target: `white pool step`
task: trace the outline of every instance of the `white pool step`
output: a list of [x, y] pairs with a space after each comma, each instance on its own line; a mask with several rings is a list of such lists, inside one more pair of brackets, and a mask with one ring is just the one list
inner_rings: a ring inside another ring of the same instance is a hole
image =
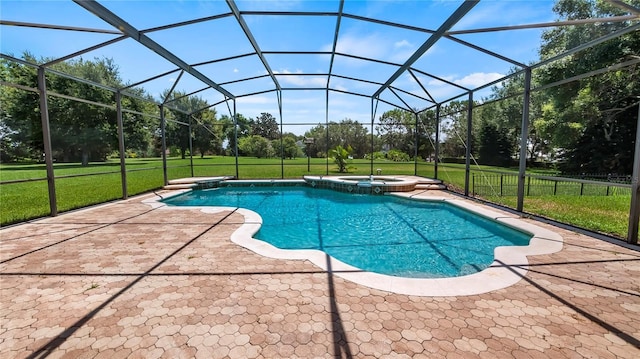
[[442, 181], [438, 179], [424, 178], [417, 178], [417, 183], [415, 189], [424, 190], [445, 190], [447, 189], [446, 185], [442, 183]]
[[176, 184], [170, 184], [163, 187], [164, 190], [176, 190], [189, 189], [194, 187], [198, 184], [194, 183], [178, 183]]
[[445, 185], [441, 183], [438, 184], [434, 183], [420, 183], [415, 186], [416, 189], [431, 190], [444, 190], [447, 188], [446, 185]]
[[195, 187], [200, 182], [215, 181], [219, 181], [228, 179], [232, 179], [234, 177], [226, 176], [219, 176], [217, 177], [190, 177], [170, 180], [168, 185], [164, 186], [163, 189], [168, 190], [178, 190], [189, 189]]

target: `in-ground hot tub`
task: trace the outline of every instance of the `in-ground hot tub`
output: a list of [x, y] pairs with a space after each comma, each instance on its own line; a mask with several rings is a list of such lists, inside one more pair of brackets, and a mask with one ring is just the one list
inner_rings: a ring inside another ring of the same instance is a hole
[[383, 194], [387, 192], [406, 192], [413, 191], [418, 181], [402, 177], [386, 176], [303, 176], [305, 182], [315, 188], [327, 188], [343, 192], [369, 194]]

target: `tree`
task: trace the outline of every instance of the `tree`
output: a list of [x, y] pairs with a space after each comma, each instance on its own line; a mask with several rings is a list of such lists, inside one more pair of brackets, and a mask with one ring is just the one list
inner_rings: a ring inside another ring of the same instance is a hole
[[[466, 155], [467, 126], [468, 118], [467, 109], [468, 105], [468, 101], [452, 101], [441, 108], [441, 124], [444, 140], [441, 146], [442, 152], [441, 156], [458, 158]], [[471, 154], [475, 155], [477, 136], [480, 125], [480, 121], [473, 121], [471, 135]]]
[[304, 137], [309, 138], [314, 138], [314, 143], [307, 146], [308, 152], [311, 157], [321, 157], [326, 155], [326, 150], [330, 148], [334, 148], [339, 145], [345, 148], [350, 146], [352, 149], [352, 156], [363, 159], [365, 155], [370, 152], [370, 136], [367, 129], [360, 123], [346, 118], [338, 123], [333, 121], [329, 122], [328, 128], [321, 124], [304, 133]]
[[410, 148], [415, 142], [413, 132], [415, 125], [415, 118], [414, 114], [408, 111], [399, 109], [393, 109], [382, 114], [379, 120], [379, 124], [376, 128], [378, 134], [381, 138], [386, 150], [397, 149], [408, 154], [411, 150]]
[[[40, 121], [39, 104], [39, 97], [37, 93], [6, 86], [0, 86], [0, 128], [2, 132], [2, 161], [11, 161], [19, 158], [20, 148], [25, 156], [35, 160], [41, 160], [44, 146]], [[37, 87], [37, 81], [35, 69], [8, 60], [0, 59], [0, 72], [3, 81], [28, 87]], [[26, 52], [22, 57], [28, 61], [33, 62], [37, 61]]]
[[290, 133], [288, 134], [283, 134], [282, 145], [282, 153], [280, 150], [280, 141], [278, 140], [272, 141], [272, 147], [277, 149], [276, 152], [280, 153], [280, 158], [285, 158], [294, 159], [302, 155], [302, 152], [299, 146], [298, 147], [296, 136]]
[[279, 126], [275, 118], [271, 114], [263, 112], [257, 117], [252, 124], [251, 129], [252, 134], [261, 136], [272, 141], [280, 138], [280, 131]]
[[[515, 154], [514, 152], [520, 145], [523, 102], [524, 100], [524, 74], [512, 75], [517, 69], [510, 70], [512, 76], [492, 88], [492, 93], [483, 105], [474, 109], [474, 122], [478, 122], [480, 131], [486, 130], [486, 126], [490, 126], [496, 130], [500, 138], [509, 142], [508, 147], [506, 143], [504, 147], [511, 152], [503, 154], [510, 157]], [[536, 128], [536, 122], [538, 118], [541, 106], [541, 102], [535, 96], [539, 93], [535, 93], [530, 100], [529, 113], [530, 128], [527, 139], [527, 148], [530, 160], [535, 160], [537, 155], [542, 148], [543, 143], [538, 135]], [[497, 162], [509, 163], [507, 161], [502, 160]], [[478, 141], [483, 141], [480, 137]], [[478, 143], [481, 148], [482, 144]]]
[[241, 114], [237, 112], [235, 120], [232, 118], [226, 115], [221, 116], [220, 121], [222, 126], [222, 130], [225, 136], [227, 144], [227, 151], [230, 155], [235, 156], [235, 148], [236, 128], [237, 126], [237, 138], [240, 139], [244, 137], [249, 136], [251, 133], [252, 120], [245, 117]]
[[[550, 139], [552, 146], [559, 148], [563, 154], [560, 168], [565, 172], [608, 172], [631, 173], [633, 160], [630, 145], [633, 141], [637, 119], [638, 94], [640, 90], [640, 68], [637, 64], [548, 89], [542, 111], [541, 124], [535, 128]], [[556, 61], [546, 66], [540, 71], [539, 80], [542, 85], [607, 67], [640, 56], [640, 33], [636, 31], [609, 40], [587, 50], [574, 53], [561, 61]], [[541, 59], [549, 58], [590, 40], [627, 26], [628, 22], [607, 23], [555, 28], [544, 32], [540, 52]], [[573, 19], [625, 15], [626, 11], [605, 2], [581, 0], [559, 0], [553, 8], [560, 19]], [[632, 0], [630, 5], [640, 7], [640, 0]]]
[[[116, 112], [111, 109], [91, 104], [53, 96], [50, 100], [49, 113], [50, 117], [52, 142], [54, 146], [54, 151], [64, 162], [81, 160], [82, 165], [87, 165], [89, 161], [105, 161], [108, 154], [118, 148], [117, 135]], [[77, 60], [56, 64], [56, 70], [81, 78], [104, 85], [115, 87], [120, 87], [122, 82], [119, 76], [117, 67], [112, 59], [96, 59], [92, 61], [85, 61], [81, 58]], [[51, 90], [66, 95], [90, 100], [94, 102], [106, 104], [114, 104], [115, 97], [113, 92], [98, 87], [57, 75], [48, 75]]]
[[[0, 122], [0, 162], [11, 162], [19, 160], [23, 158], [29, 158], [30, 154], [26, 151], [26, 147], [21, 145], [19, 143], [12, 139], [12, 136], [16, 134], [16, 132], [7, 127], [4, 122]], [[2, 108], [0, 108], [0, 112], [3, 112]]]
[[216, 154], [223, 154], [222, 144], [223, 138], [222, 127], [218, 122], [216, 118], [216, 113], [215, 109], [212, 109], [199, 112], [194, 116], [192, 124], [193, 138], [194, 136], [193, 143], [194, 150], [199, 152], [202, 159], [207, 153]]
[[346, 118], [338, 123], [332, 122], [329, 123], [329, 133], [330, 137], [329, 148], [339, 145], [345, 148], [350, 148], [349, 153], [356, 158], [364, 158], [365, 154], [370, 153], [370, 136], [366, 127], [365, 127], [360, 123], [347, 118]]
[[241, 154], [247, 156], [251, 156], [259, 158], [266, 158], [273, 157], [275, 153], [270, 141], [262, 136], [256, 135], [250, 135], [242, 138], [238, 140], [238, 148]]
[[[111, 105], [115, 104], [114, 92], [99, 87], [47, 72], [48, 104], [53, 155], [56, 160], [61, 162], [78, 161], [85, 165], [90, 161], [104, 161], [110, 153], [118, 149], [116, 112], [110, 108], [92, 104], [90, 102]], [[0, 90], [0, 100], [2, 107], [0, 114], [0, 122], [7, 130], [3, 140], [7, 148], [20, 148], [21, 156], [42, 160], [43, 144], [38, 93], [2, 86]], [[119, 76], [118, 68], [110, 58], [96, 58], [91, 61], [81, 59], [53, 64], [52, 69], [100, 84], [115, 88], [125, 87]], [[152, 121], [149, 117], [132, 115], [124, 113], [123, 118], [123, 128], [127, 149], [146, 152], [151, 145]], [[34, 68], [3, 59], [0, 63], [0, 67], [3, 79], [10, 83], [31, 87], [37, 87], [37, 74]], [[121, 100], [123, 108], [141, 112], [147, 112], [150, 106], [140, 99], [123, 96]], [[44, 63], [51, 59], [38, 59], [26, 52], [23, 56], [25, 61], [33, 63]], [[143, 90], [134, 88], [129, 90], [142, 98], [148, 97]], [[90, 101], [82, 102], [54, 95], [56, 93]]]
[[430, 158], [435, 151], [435, 146], [436, 116], [435, 110], [428, 110], [420, 113], [418, 116], [418, 156], [424, 159]]
[[[59, 161], [81, 161], [84, 166], [90, 161], [104, 161], [111, 151], [118, 148], [115, 110], [85, 102], [81, 102], [62, 97], [51, 95], [48, 99], [51, 138], [55, 158]], [[42, 150], [42, 131], [40, 122], [38, 94], [3, 87], [1, 96], [4, 109], [2, 117], [3, 125], [11, 130], [12, 135], [8, 140], [29, 148], [29, 152], [36, 158], [40, 157]], [[117, 68], [112, 60], [104, 58], [87, 61], [81, 59], [55, 64], [53, 68], [65, 73], [101, 84], [114, 87], [122, 87]], [[47, 78], [47, 86], [50, 92], [79, 98], [102, 104], [114, 104], [114, 93], [102, 88], [54, 74], [48, 73]], [[35, 69], [2, 59], [3, 74], [10, 83], [34, 85], [37, 81]], [[35, 63], [48, 61], [44, 59], [38, 61], [26, 52], [23, 57], [26, 61]]]
[[130, 88], [128, 92], [135, 94], [140, 98], [147, 98], [149, 101], [144, 101], [137, 98], [133, 98], [126, 96], [121, 96], [122, 109], [135, 111], [136, 113], [127, 112], [123, 111], [123, 128], [125, 149], [126, 153], [134, 153], [135, 156], [144, 157], [152, 155], [154, 135], [158, 127], [158, 121], [151, 116], [140, 115], [144, 113], [158, 116], [159, 111], [157, 105], [153, 102], [153, 98], [142, 89], [136, 88]]
[[305, 144], [305, 154], [310, 157], [314, 158], [319, 157], [326, 157], [328, 150], [327, 135], [327, 128], [323, 125], [319, 124], [306, 132], [305, 131], [304, 138], [313, 138], [315, 142], [311, 143]]
[[418, 156], [425, 158], [430, 157], [434, 149], [432, 144], [434, 140], [431, 135], [435, 133], [435, 112], [431, 111], [426, 111], [419, 114], [416, 122], [416, 115], [412, 112], [405, 110], [395, 109], [386, 112], [382, 114], [379, 120], [379, 124], [376, 128], [378, 135], [387, 151], [394, 149], [413, 157], [416, 150], [416, 141], [418, 141]]
[[496, 125], [487, 123], [482, 128], [479, 137], [479, 163], [487, 165], [505, 167], [509, 166], [511, 159], [511, 148], [512, 144], [505, 130], [499, 130]]
[[[165, 131], [167, 140], [170, 147], [178, 147], [183, 160], [190, 145], [189, 140], [191, 138], [193, 150], [200, 152], [201, 157], [204, 157], [205, 153], [221, 150], [222, 142], [222, 130], [216, 118], [216, 113], [215, 109], [211, 109], [209, 103], [204, 99], [198, 96], [188, 96], [184, 93], [179, 91], [173, 91], [167, 99], [168, 91], [166, 89], [163, 96], [175, 109], [169, 109], [170, 116], [168, 117]], [[191, 133], [188, 131], [191, 127]]]

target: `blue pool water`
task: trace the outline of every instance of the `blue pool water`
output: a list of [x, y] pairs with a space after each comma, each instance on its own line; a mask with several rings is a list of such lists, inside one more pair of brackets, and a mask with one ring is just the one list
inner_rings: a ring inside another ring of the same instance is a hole
[[320, 250], [339, 260], [363, 270], [395, 276], [429, 278], [458, 276], [475, 273], [488, 267], [493, 262], [495, 246], [527, 246], [532, 236], [513, 229], [444, 202], [417, 201], [391, 196], [358, 195], [305, 187], [224, 187], [215, 189], [194, 191], [164, 200], [165, 204], [180, 206], [227, 206], [245, 208], [257, 212], [263, 219], [262, 228], [253, 236], [282, 249], [315, 249]]

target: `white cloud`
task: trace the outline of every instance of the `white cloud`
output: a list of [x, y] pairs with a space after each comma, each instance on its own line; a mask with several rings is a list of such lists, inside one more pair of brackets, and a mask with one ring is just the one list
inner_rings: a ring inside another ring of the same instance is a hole
[[[406, 39], [397, 40], [393, 38], [388, 34], [374, 33], [363, 35], [350, 33], [342, 35], [338, 38], [338, 42], [336, 48], [336, 52], [361, 57], [392, 62], [400, 64], [404, 63], [416, 50], [416, 45]], [[366, 61], [350, 58], [344, 58], [340, 57], [338, 61], [344, 64], [354, 67], [368, 65]], [[332, 44], [325, 44], [320, 51], [332, 51]]]
[[[458, 75], [439, 76], [444, 80], [457, 84], [461, 86], [473, 89], [474, 88], [481, 86], [499, 79], [506, 75], [494, 72], [485, 73], [481, 72], [475, 72], [462, 77]], [[427, 82], [427, 85], [432, 86], [451, 86], [444, 82], [437, 79], [432, 79]]]
[[[336, 47], [336, 51], [339, 52], [362, 57], [373, 58], [379, 58], [388, 52], [389, 43], [376, 34], [372, 34], [365, 36], [358, 36], [349, 34], [338, 37], [338, 42]], [[332, 51], [332, 44], [323, 46], [322, 51]]]
[[238, 73], [239, 71], [239, 69], [235, 68], [233, 70], [234, 73]]
[[332, 86], [331, 87], [331, 88], [341, 91], [349, 91], [347, 87], [337, 84]]
[[[406, 72], [404, 76], [407, 81], [411, 83], [416, 84], [416, 79], [407, 72]], [[416, 73], [416, 77], [420, 83], [424, 85], [430, 81], [426, 82], [428, 81], [424, 77], [417, 74]]]
[[[431, 80], [427, 82], [427, 85], [432, 86], [442, 86], [449, 85], [445, 82], [441, 81], [437, 79], [433, 79], [433, 77]], [[448, 80], [446, 81], [454, 82], [455, 78], [455, 76], [439, 76], [444, 80]]]
[[459, 85], [464, 86], [470, 88], [475, 88], [486, 84], [499, 79], [505, 76], [504, 74], [497, 73], [493, 72], [489, 73], [476, 72], [478, 73], [473, 73], [466, 76], [460, 79], [454, 80], [453, 82]]
[[[485, 73], [481, 72], [477, 72], [462, 76], [457, 74], [444, 76], [438, 76], [442, 79], [467, 88], [473, 89], [504, 77], [504, 74], [493, 72]], [[437, 79], [425, 77], [419, 77], [420, 82], [424, 85], [428, 92], [432, 96], [437, 100], [442, 100], [464, 92], [464, 90]], [[426, 96], [418, 86], [413, 78], [407, 75], [405, 81], [412, 84], [411, 92], [421, 96]], [[478, 98], [482, 91], [473, 94]]]
[[415, 47], [408, 41], [404, 39], [400, 41], [394, 43], [394, 45], [396, 48], [407, 47], [411, 48]]
[[393, 54], [390, 58], [389, 61], [401, 64], [405, 63], [414, 53], [416, 51], [413, 49], [407, 49], [403, 51], [398, 51]]

